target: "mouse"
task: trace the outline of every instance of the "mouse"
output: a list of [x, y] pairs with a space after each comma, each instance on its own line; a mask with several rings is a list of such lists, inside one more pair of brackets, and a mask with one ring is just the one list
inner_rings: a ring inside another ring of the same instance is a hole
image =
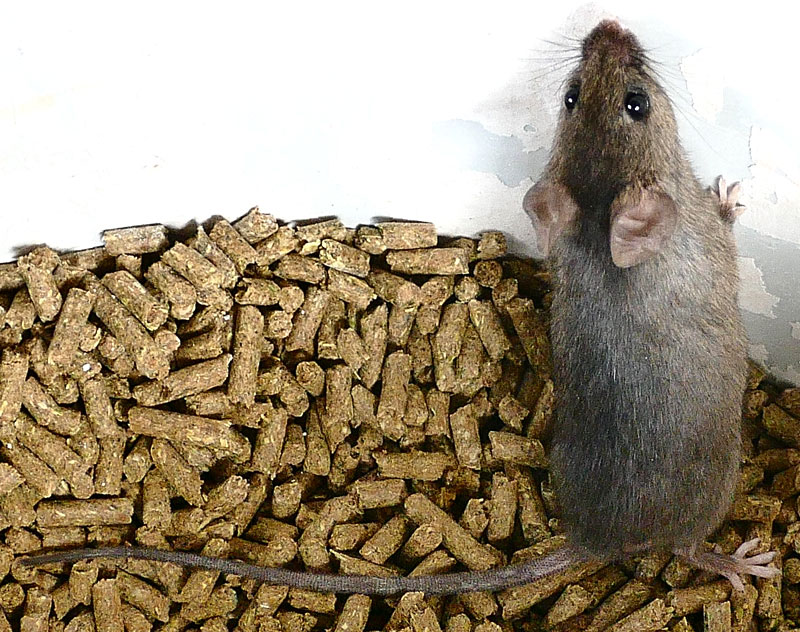
[[744, 589], [740, 574], [771, 578], [781, 571], [768, 566], [775, 552], [750, 555], [760, 542], [747, 541], [732, 555], [705, 550], [703, 543], [723, 519], [732, 502], [741, 458], [740, 418], [746, 377], [746, 340], [737, 305], [736, 248], [730, 228], [738, 192], [720, 183], [717, 192], [701, 187], [680, 144], [672, 108], [638, 39], [613, 19], [600, 22], [582, 42], [580, 62], [568, 80], [554, 146], [542, 178], [524, 195], [523, 208], [531, 217], [540, 249], [547, 258], [554, 283], [550, 326], [556, 403], [550, 443], [551, 475], [559, 502], [567, 546], [525, 563], [486, 570], [413, 577], [380, 577], [328, 574], [256, 566], [241, 561], [159, 549], [126, 546], [51, 552], [20, 559], [27, 566], [71, 562], [93, 558], [136, 558], [231, 573], [269, 583], [323, 592], [383, 595], [417, 591], [433, 595], [500, 590], [532, 582], [585, 561], [614, 562], [652, 552], [671, 552], [704, 570], [725, 576], [738, 591]]

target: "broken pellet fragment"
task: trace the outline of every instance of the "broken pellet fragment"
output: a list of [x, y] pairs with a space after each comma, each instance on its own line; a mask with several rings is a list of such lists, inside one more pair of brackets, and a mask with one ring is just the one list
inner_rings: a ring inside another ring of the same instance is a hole
[[376, 294], [367, 282], [357, 277], [335, 269], [331, 268], [328, 273], [327, 288], [331, 295], [348, 303], [354, 304], [358, 310], [365, 310], [376, 296]]

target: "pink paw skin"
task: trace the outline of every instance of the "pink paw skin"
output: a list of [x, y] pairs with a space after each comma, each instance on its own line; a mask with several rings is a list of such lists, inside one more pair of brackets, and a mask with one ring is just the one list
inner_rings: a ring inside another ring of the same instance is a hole
[[710, 189], [719, 199], [719, 207], [720, 217], [727, 223], [733, 224], [736, 220], [747, 208], [743, 205], [738, 203], [739, 195], [741, 191], [741, 183], [736, 181], [728, 186], [723, 176], [719, 176]]
[[676, 554], [682, 557], [697, 568], [723, 576], [729, 580], [734, 590], [740, 592], [744, 590], [744, 584], [741, 578], [742, 575], [749, 575], [763, 578], [774, 578], [781, 574], [780, 569], [767, 566], [778, 554], [774, 551], [767, 552], [748, 557], [749, 553], [759, 546], [760, 541], [757, 537], [744, 543], [731, 555], [724, 554], [716, 550], [712, 552], [684, 551], [676, 551]]

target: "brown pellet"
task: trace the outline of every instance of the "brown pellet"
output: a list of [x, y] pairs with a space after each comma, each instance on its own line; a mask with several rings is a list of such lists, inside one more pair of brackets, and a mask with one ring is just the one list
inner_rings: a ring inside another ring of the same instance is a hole
[[48, 349], [47, 361], [63, 369], [71, 368], [75, 360], [82, 335], [83, 329], [86, 325], [92, 308], [94, 299], [93, 295], [78, 288], [71, 288], [68, 292], [55, 327], [52, 339]]
[[306, 242], [300, 251], [304, 254], [309, 254], [316, 252], [322, 240], [328, 238], [342, 241], [346, 238], [347, 230], [339, 219], [334, 219], [315, 221], [301, 225], [296, 227], [296, 235], [302, 241]]
[[166, 353], [158, 347], [153, 339], [142, 324], [97, 280], [87, 277], [87, 287], [95, 294], [94, 312], [109, 330], [132, 356], [136, 363], [136, 367], [145, 377], [158, 379], [165, 377], [169, 370], [169, 359]]
[[338, 241], [330, 239], [322, 240], [319, 252], [319, 259], [322, 264], [338, 271], [359, 277], [366, 277], [370, 270], [370, 257], [366, 252], [346, 245]]
[[361, 336], [367, 356], [366, 360], [360, 372], [361, 380], [367, 388], [372, 388], [379, 378], [384, 364], [384, 359], [387, 345], [388, 311], [386, 304], [381, 304], [362, 317], [360, 324], [361, 328]]
[[488, 540], [493, 543], [508, 539], [512, 534], [514, 528], [517, 509], [517, 481], [510, 480], [503, 474], [495, 473], [492, 479], [492, 489], [487, 536]]
[[68, 482], [74, 496], [83, 499], [90, 497], [94, 491], [94, 487], [92, 479], [88, 472], [90, 465], [68, 446], [65, 440], [36, 423], [26, 415], [20, 414], [14, 422], [14, 427], [16, 435], [20, 442]]
[[235, 301], [242, 305], [253, 305], [268, 306], [277, 304], [281, 297], [281, 288], [274, 282], [268, 279], [250, 278], [241, 279], [242, 288], [236, 294]]
[[461, 248], [425, 248], [421, 249], [393, 251], [386, 254], [386, 260], [393, 272], [398, 272], [406, 274], [429, 274], [448, 275], [469, 274], [468, 257]]
[[361, 547], [360, 552], [363, 557], [374, 564], [384, 564], [395, 552], [399, 550], [406, 538], [406, 534], [408, 529], [408, 519], [400, 513], [387, 522]]
[[256, 262], [259, 258], [259, 254], [241, 234], [226, 220], [223, 219], [216, 222], [210, 231], [209, 236], [216, 244], [233, 262], [240, 275], [244, 273], [247, 266]]
[[259, 207], [253, 207], [249, 212], [239, 219], [233, 222], [233, 226], [243, 238], [253, 245], [271, 236], [278, 231], [278, 223], [272, 215], [260, 212]]
[[119, 271], [107, 274], [102, 278], [102, 282], [127, 309], [150, 331], [155, 331], [164, 324], [168, 317], [169, 313], [168, 305], [149, 292], [133, 275], [126, 271]]
[[28, 356], [10, 348], [3, 349], [0, 364], [0, 429], [5, 424], [13, 421], [18, 415], [22, 405], [24, 387], [29, 365]]
[[434, 224], [426, 222], [380, 222], [375, 225], [380, 232], [384, 248], [394, 250], [403, 250], [425, 248], [436, 246], [438, 241], [437, 232]]
[[231, 354], [222, 354], [216, 358], [195, 364], [172, 372], [163, 380], [144, 383], [133, 388], [133, 395], [140, 406], [157, 406], [172, 401], [208, 391], [225, 383], [228, 377], [228, 368], [232, 358]]
[[531, 367], [541, 374], [548, 375], [550, 371], [550, 355], [549, 342], [547, 336], [547, 328], [542, 317], [536, 310], [532, 300], [520, 298], [516, 298], [509, 301], [506, 305], [506, 310], [512, 320], [515, 330], [521, 341]]
[[297, 254], [288, 254], [280, 259], [274, 273], [280, 277], [288, 280], [299, 281], [312, 284], [319, 284], [323, 282], [325, 278], [325, 268], [319, 260]]
[[256, 376], [261, 357], [260, 346], [260, 341], [264, 328], [264, 318], [256, 306], [241, 306], [237, 312], [233, 345], [233, 357], [230, 369], [227, 394], [233, 404], [251, 405], [254, 401], [256, 388]]
[[280, 226], [278, 230], [268, 237], [256, 244], [256, 250], [259, 255], [258, 266], [268, 266], [277, 261], [283, 257], [299, 248], [300, 241], [295, 234], [294, 229], [288, 226]]
[[242, 462], [250, 457], [250, 448], [248, 440], [232, 428], [229, 421], [179, 413], [139, 406], [130, 409], [128, 416], [129, 427], [132, 432], [175, 442], [187, 442], [216, 450], [233, 458], [238, 462]]
[[217, 269], [221, 276], [221, 287], [226, 288], [232, 288], [236, 285], [239, 275], [236, 266], [229, 256], [213, 241], [202, 227], [198, 227], [196, 235], [187, 242], [191, 246], [200, 254], [210, 261]]
[[369, 616], [372, 603], [371, 598], [365, 595], [351, 595], [345, 601], [334, 632], [362, 632], [365, 630]]
[[473, 570], [485, 570], [500, 563], [500, 556], [498, 552], [487, 545], [482, 545], [460, 526], [446, 513], [438, 507], [422, 494], [418, 493], [408, 497], [405, 502], [406, 513], [416, 524], [432, 524], [441, 531], [445, 547], [461, 562]]
[[270, 403], [256, 404], [261, 407], [263, 412], [260, 417], [260, 425], [256, 439], [250, 463], [250, 469], [263, 473], [270, 479], [274, 478], [277, 473], [285, 438], [288, 419], [288, 415], [283, 407], [273, 407]]
[[180, 242], [176, 242], [170, 249], [163, 253], [161, 260], [189, 281], [198, 291], [207, 290], [219, 286], [224, 282], [224, 278], [214, 264], [197, 252]]
[[332, 367], [326, 372], [326, 380], [325, 413], [321, 419], [323, 431], [327, 439], [330, 452], [333, 453], [338, 445], [350, 434], [350, 421], [353, 416], [353, 407], [351, 395], [352, 379], [352, 372], [347, 366], [339, 364]]
[[392, 440], [399, 440], [405, 433], [406, 426], [403, 421], [407, 397], [407, 388], [411, 373], [411, 359], [409, 355], [400, 351], [391, 354], [386, 358], [382, 374], [382, 385], [377, 414], [377, 420], [384, 434]]
[[36, 515], [37, 524], [43, 527], [67, 527], [130, 524], [133, 513], [133, 504], [131, 500], [126, 498], [111, 498], [105, 499], [70, 500], [44, 500], [37, 504]]
[[411, 453], [394, 453], [376, 454], [374, 458], [379, 468], [380, 475], [387, 478], [401, 478], [434, 481], [440, 479], [447, 468], [453, 465], [452, 459], [443, 453], [409, 452]]
[[493, 431], [488, 434], [493, 458], [531, 467], [543, 467], [547, 464], [542, 444], [538, 440], [507, 432]]
[[59, 256], [52, 250], [45, 247], [39, 247], [30, 253], [19, 258], [17, 263], [20, 274], [26, 284], [31, 301], [40, 319], [44, 322], [48, 322], [56, 318], [61, 308], [63, 300], [53, 277], [53, 271], [59, 263]]
[[456, 410], [449, 418], [452, 437], [458, 462], [464, 467], [479, 470], [481, 466], [481, 457], [482, 451], [478, 428], [478, 418], [473, 404], [468, 404]]
[[163, 294], [170, 306], [170, 315], [177, 320], [186, 320], [194, 314], [197, 298], [197, 294], [194, 286], [175, 272], [172, 268], [161, 262], [155, 262], [149, 267], [144, 276], [149, 282]]
[[360, 310], [366, 310], [369, 305], [376, 297], [375, 293], [367, 282], [357, 277], [335, 269], [330, 269], [328, 273], [327, 288], [331, 295], [337, 298], [353, 305]]
[[314, 340], [323, 317], [331, 298], [328, 292], [312, 285], [307, 291], [303, 306], [294, 314], [292, 331], [286, 340], [285, 347], [287, 351], [303, 350], [309, 354], [313, 354]]
[[168, 246], [167, 230], [164, 225], [146, 225], [127, 228], [107, 230], [102, 233], [102, 237], [106, 253], [112, 256], [116, 256], [124, 254], [133, 254], [137, 255], [161, 251]]

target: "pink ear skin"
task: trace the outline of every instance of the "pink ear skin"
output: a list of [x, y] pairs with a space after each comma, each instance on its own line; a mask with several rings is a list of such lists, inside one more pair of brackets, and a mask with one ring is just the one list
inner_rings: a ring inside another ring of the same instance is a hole
[[543, 256], [547, 257], [553, 245], [561, 233], [577, 215], [578, 209], [577, 205], [564, 187], [551, 181], [543, 180], [534, 185], [526, 194], [523, 201], [523, 208], [530, 216], [536, 232], [538, 245]]
[[672, 199], [660, 190], [654, 187], [641, 188], [637, 187], [628, 187], [619, 194], [611, 206], [610, 246], [613, 263], [621, 268], [628, 268], [643, 262], [658, 254], [670, 239], [677, 225], [677, 208]]

